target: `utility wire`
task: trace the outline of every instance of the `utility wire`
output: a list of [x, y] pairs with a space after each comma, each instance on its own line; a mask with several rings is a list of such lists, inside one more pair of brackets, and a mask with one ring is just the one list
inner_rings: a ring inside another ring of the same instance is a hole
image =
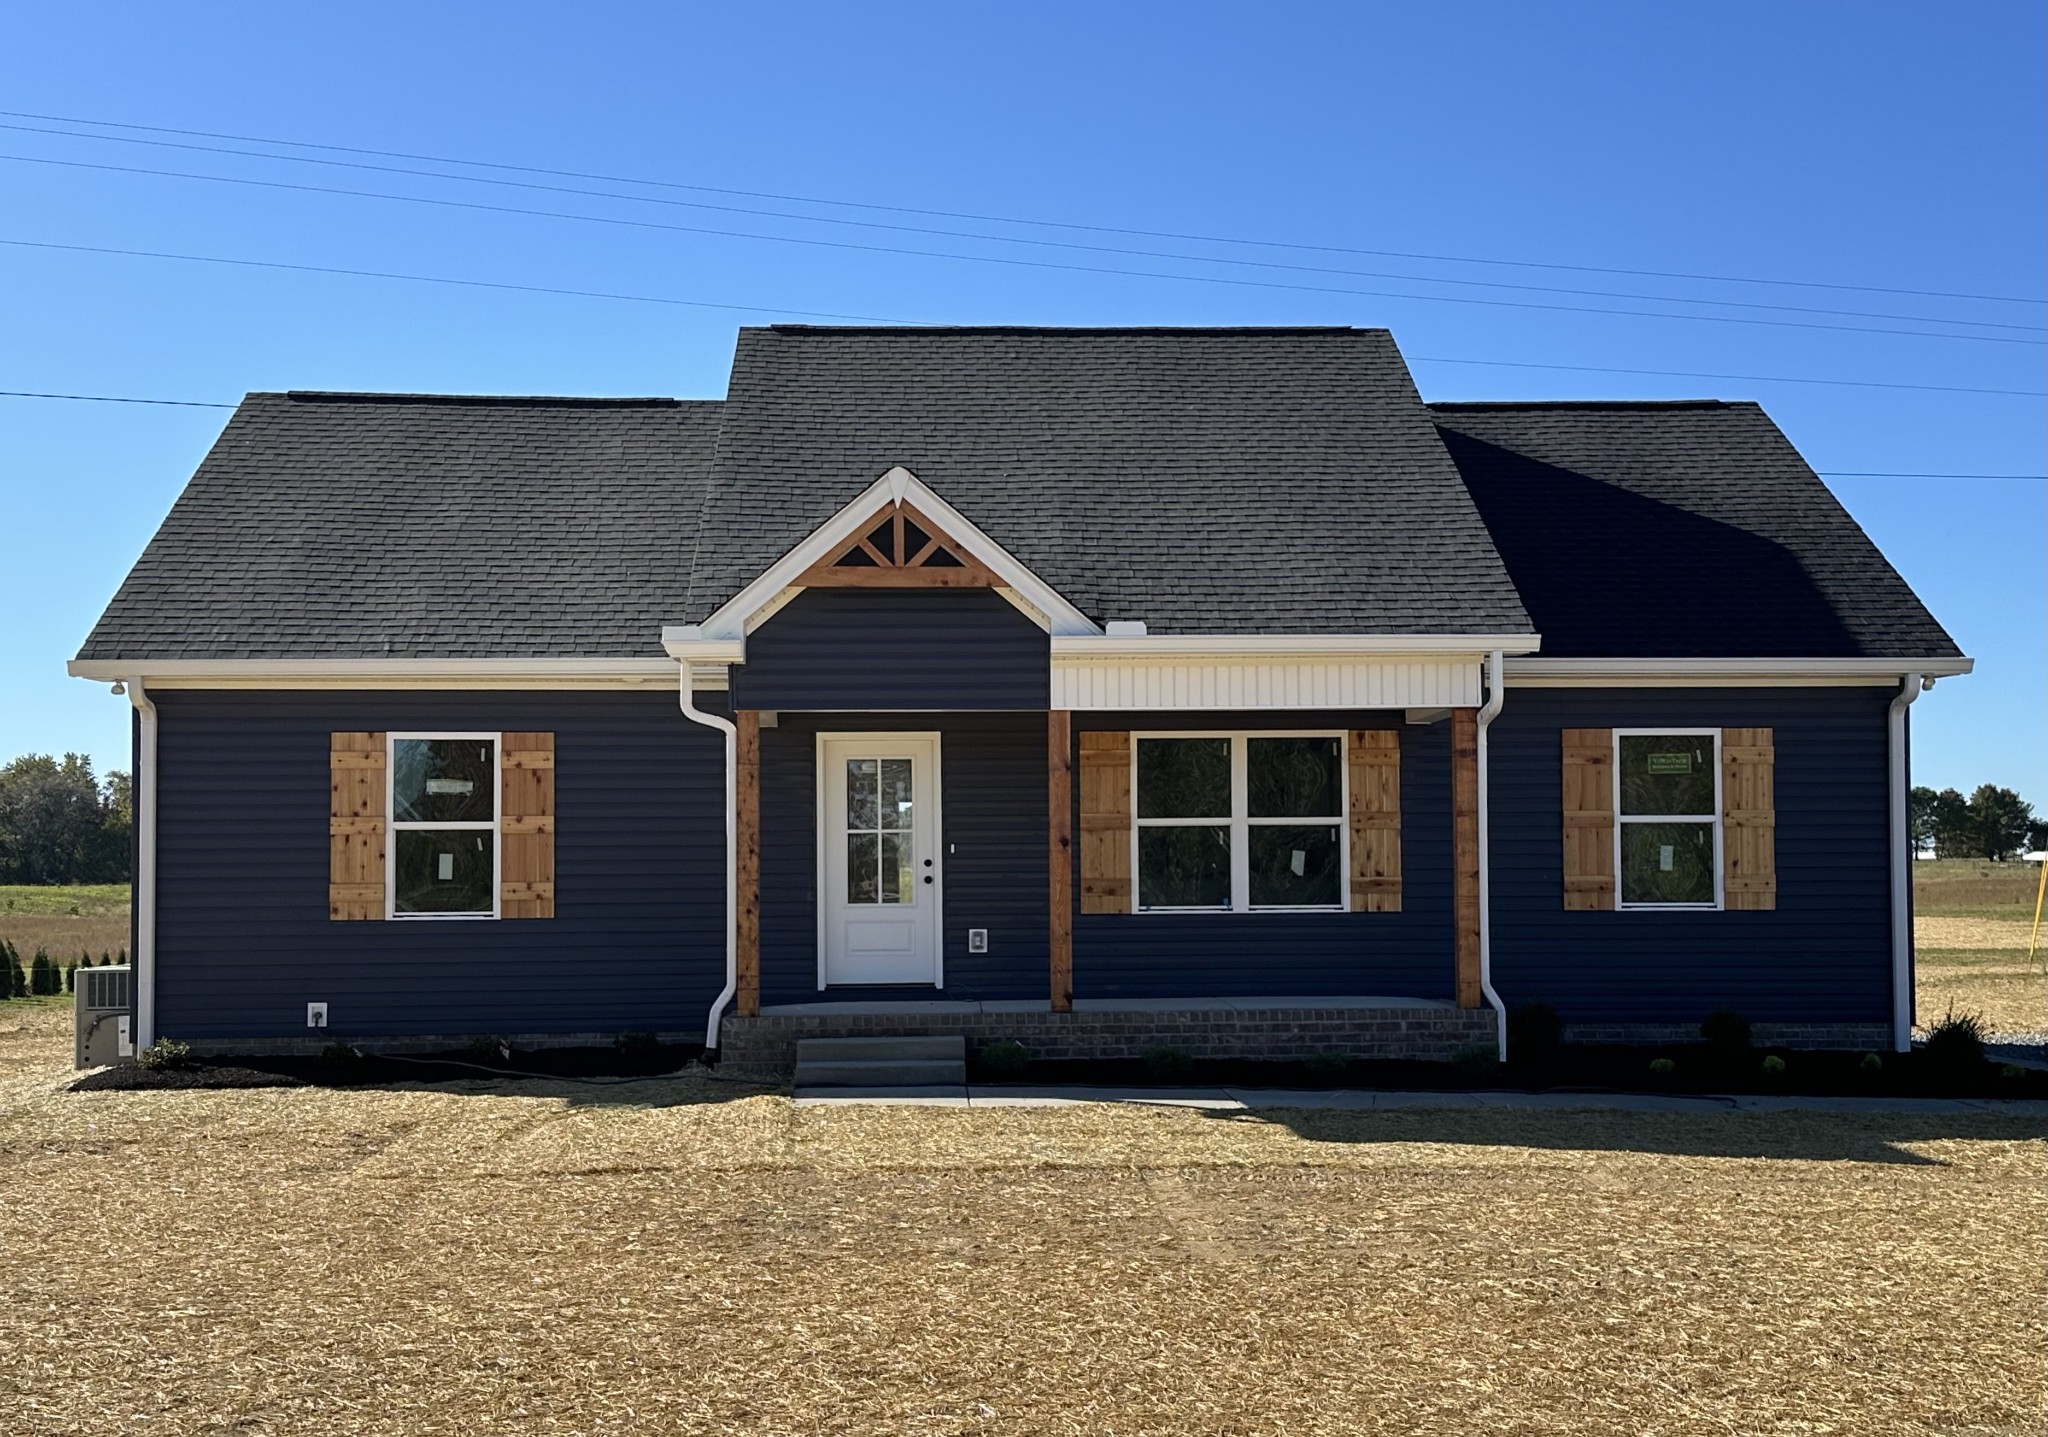
[[186, 179], [297, 192], [372, 199], [488, 213], [559, 219], [638, 229], [717, 236], [852, 251], [1036, 269], [1245, 288], [1390, 299], [1424, 303], [1470, 305], [1682, 321], [1800, 329], [2037, 347], [2048, 346], [2048, 340], [2039, 340], [1722, 315], [1685, 314], [1463, 296], [1427, 295], [1210, 275], [1184, 275], [1003, 256], [974, 255], [868, 244], [806, 236], [793, 236], [492, 204], [477, 201], [408, 195], [235, 176], [227, 176], [1, 153], [0, 160], [105, 172]]
[[2041, 333], [2045, 326], [1939, 316], [1866, 311], [1665, 294], [1592, 289], [1235, 258], [1047, 239], [1038, 239], [856, 219], [809, 215], [748, 207], [404, 167], [127, 136], [105, 135], [0, 122], [0, 130], [138, 145], [423, 178], [793, 221], [956, 239], [1191, 263], [1525, 292], [1680, 304]]
[[[17, 391], [0, 391], [0, 397], [225, 409], [237, 409], [237, 404], [117, 396]], [[2036, 474], [1972, 474], [1825, 471], [1814, 471], [1822, 478], [1904, 479], [2045, 481], [2048, 475]]]
[[1994, 295], [1820, 281], [1640, 269], [1389, 250], [1133, 228], [934, 209], [720, 187], [672, 181], [295, 140], [35, 113], [0, 110], [0, 116], [33, 120], [362, 155], [610, 183], [620, 183], [761, 200], [1090, 233], [1311, 252], [1706, 282], [1761, 285], [2033, 305], [2048, 304], [2048, 298]]
[[[615, 292], [595, 291], [445, 276], [423, 275], [240, 258], [81, 245], [0, 237], [0, 245], [75, 253], [131, 257], [509, 291], [523, 293], [769, 314], [780, 314], [907, 326], [934, 323], [878, 316], [828, 313]], [[1411, 362], [1655, 377], [1814, 385], [1999, 396], [2035, 399], [2043, 397], [2041, 391], [1790, 376], [1764, 376], [1414, 355], [1404, 356]]]

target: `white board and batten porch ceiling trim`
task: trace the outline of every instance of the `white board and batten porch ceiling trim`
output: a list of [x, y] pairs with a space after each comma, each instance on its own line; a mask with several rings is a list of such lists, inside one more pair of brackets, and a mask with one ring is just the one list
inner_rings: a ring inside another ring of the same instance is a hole
[[1055, 656], [1052, 663], [1051, 707], [1072, 710], [1419, 709], [1477, 706], [1482, 700], [1482, 663], [1472, 656], [1419, 656], [1379, 659], [1317, 655], [1147, 658], [1084, 658]]

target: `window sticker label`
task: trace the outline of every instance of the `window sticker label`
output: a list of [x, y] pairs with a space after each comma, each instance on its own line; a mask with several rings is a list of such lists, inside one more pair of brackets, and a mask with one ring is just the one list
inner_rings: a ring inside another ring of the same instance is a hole
[[[438, 855], [437, 872], [438, 881], [449, 882], [453, 880], [454, 854], [445, 852]], [[1666, 849], [1666, 866], [1669, 867], [1669, 850]]]
[[1674, 845], [1659, 845], [1659, 866], [1661, 871], [1669, 872], [1674, 870]]
[[1692, 755], [1688, 753], [1654, 753], [1647, 754], [1647, 773], [1654, 775], [1689, 775], [1692, 770]]
[[424, 784], [424, 792], [430, 795], [471, 795], [475, 789], [475, 781], [471, 779], [455, 778], [427, 778]]

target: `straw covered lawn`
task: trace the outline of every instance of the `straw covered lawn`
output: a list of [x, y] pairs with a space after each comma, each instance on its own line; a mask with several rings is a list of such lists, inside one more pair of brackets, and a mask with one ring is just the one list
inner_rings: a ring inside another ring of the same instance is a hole
[[2009, 1118], [1646, 1117], [1495, 1112], [1218, 1116], [1158, 1109], [798, 1109], [780, 1096], [699, 1081], [611, 1088], [494, 1084], [427, 1090], [66, 1093], [64, 1014], [0, 1007], [0, 1210], [51, 1215], [8, 1234], [0, 1268], [0, 1422], [8, 1433], [770, 1433], [811, 1434], [2039, 1432], [2042, 1418], [2044, 1150], [2036, 1125]]

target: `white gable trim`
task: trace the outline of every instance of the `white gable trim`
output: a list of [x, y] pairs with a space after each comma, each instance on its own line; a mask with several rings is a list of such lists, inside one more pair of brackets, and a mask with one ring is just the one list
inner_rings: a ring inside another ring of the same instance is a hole
[[756, 613], [770, 605], [804, 573], [856, 538], [883, 507], [907, 502], [927, 516], [1047, 620], [1053, 635], [1096, 635], [1102, 630], [1088, 617], [900, 464], [890, 469], [697, 626], [703, 639], [743, 639]]

